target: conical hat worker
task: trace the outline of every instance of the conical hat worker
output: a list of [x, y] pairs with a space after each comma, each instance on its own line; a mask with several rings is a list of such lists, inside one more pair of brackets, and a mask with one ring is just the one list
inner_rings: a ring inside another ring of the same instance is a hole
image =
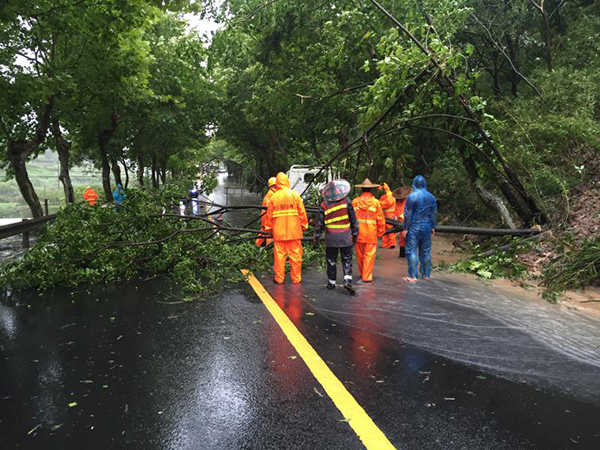
[[379, 202], [372, 194], [372, 190], [380, 186], [373, 183], [367, 178], [360, 184], [354, 186], [362, 189], [362, 193], [354, 199], [353, 204], [359, 228], [359, 232], [355, 248], [356, 252], [358, 268], [363, 282], [371, 283], [374, 264], [377, 248], [377, 239], [384, 234], [386, 225], [383, 211]]

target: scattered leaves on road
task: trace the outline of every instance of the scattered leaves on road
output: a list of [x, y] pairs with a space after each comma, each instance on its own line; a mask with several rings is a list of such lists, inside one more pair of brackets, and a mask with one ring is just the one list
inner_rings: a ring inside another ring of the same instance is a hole
[[41, 427], [41, 424], [39, 424], [37, 425], [26, 434], [28, 435], [32, 435], [37, 429]]
[[293, 360], [297, 359], [297, 356], [293, 355], [291, 356], [289, 356], [288, 359]]
[[67, 405], [71, 408], [72, 408], [76, 406], [77, 406], [77, 402], [72, 402]]

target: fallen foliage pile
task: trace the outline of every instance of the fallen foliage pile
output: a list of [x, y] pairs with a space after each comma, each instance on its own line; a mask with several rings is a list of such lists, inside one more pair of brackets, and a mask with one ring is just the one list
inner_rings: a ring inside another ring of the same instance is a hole
[[164, 274], [174, 279], [181, 288], [186, 298], [194, 298], [219, 290], [225, 282], [241, 280], [240, 268], [255, 270], [267, 267], [270, 260], [269, 253], [257, 248], [248, 236], [228, 230], [207, 218], [182, 218], [170, 210], [171, 200], [180, 197], [181, 185], [167, 185], [161, 191], [129, 189], [127, 199], [117, 212], [112, 204], [104, 207], [81, 204], [72, 205], [59, 212], [55, 221], [42, 232], [36, 244], [20, 261], [9, 263], [0, 267], [0, 285], [18, 288], [37, 288], [42, 290], [58, 286], [72, 286], [84, 283], [97, 283]]

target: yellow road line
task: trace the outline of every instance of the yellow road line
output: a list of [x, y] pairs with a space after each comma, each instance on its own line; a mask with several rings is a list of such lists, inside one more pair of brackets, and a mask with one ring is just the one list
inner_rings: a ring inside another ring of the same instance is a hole
[[373, 421], [321, 358], [278, 305], [254, 275], [249, 270], [242, 270], [243, 274], [247, 276], [247, 280], [282, 330], [292, 345], [304, 361], [310, 370], [345, 418], [368, 450], [396, 449]]

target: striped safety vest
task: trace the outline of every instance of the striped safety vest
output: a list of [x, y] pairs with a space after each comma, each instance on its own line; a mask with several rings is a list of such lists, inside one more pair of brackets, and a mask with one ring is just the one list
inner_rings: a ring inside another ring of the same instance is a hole
[[325, 213], [324, 222], [326, 228], [328, 232], [338, 233], [348, 231], [350, 230], [350, 220], [348, 214], [348, 203], [346, 198], [345, 198], [337, 202], [329, 204], [323, 202], [322, 207]]

